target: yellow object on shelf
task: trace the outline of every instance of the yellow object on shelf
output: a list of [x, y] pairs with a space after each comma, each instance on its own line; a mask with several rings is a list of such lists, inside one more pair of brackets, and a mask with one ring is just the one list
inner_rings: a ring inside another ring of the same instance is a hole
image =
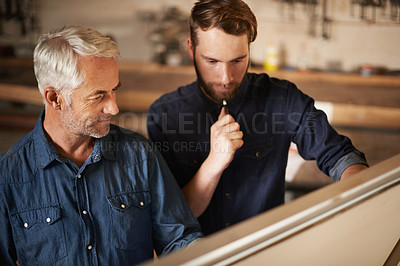
[[266, 46], [265, 53], [265, 58], [263, 66], [264, 70], [270, 72], [275, 71], [278, 69], [279, 61], [277, 48], [273, 42], [268, 42]]

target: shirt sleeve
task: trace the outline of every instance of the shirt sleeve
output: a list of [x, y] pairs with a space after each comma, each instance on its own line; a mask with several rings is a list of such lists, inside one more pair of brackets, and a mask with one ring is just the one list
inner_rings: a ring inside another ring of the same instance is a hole
[[163, 157], [164, 161], [166, 162], [176, 181], [181, 188], [188, 182], [185, 180], [180, 180], [181, 178], [179, 176], [180, 170], [174, 153], [173, 152], [173, 147], [166, 137], [168, 135], [163, 133], [163, 126], [167, 126], [167, 114], [163, 112], [161, 108], [157, 108], [154, 104], [150, 107], [148, 114], [147, 121], [147, 130], [149, 139], [153, 142], [154, 147], [160, 152]]
[[153, 104], [150, 108], [148, 112], [147, 119], [147, 132], [150, 140], [154, 142], [160, 142], [164, 141], [164, 140], [161, 127], [161, 121], [162, 117], [161, 113], [157, 111]]
[[356, 149], [349, 138], [340, 134], [330, 125], [324, 112], [315, 108], [313, 99], [303, 93], [293, 85], [288, 88], [287, 95], [287, 103], [286, 107], [288, 111], [288, 131], [291, 135], [292, 140], [297, 146], [300, 155], [307, 160], [316, 160], [318, 166], [325, 174], [330, 176], [334, 181], [338, 181], [343, 171], [349, 166], [355, 164], [367, 164], [364, 154]]
[[333, 167], [329, 170], [329, 175], [332, 179], [336, 181], [340, 180], [340, 178], [345, 169], [352, 165], [358, 164], [362, 164], [368, 166], [368, 165], [362, 153], [356, 150], [354, 151], [349, 153], [340, 158]]
[[148, 161], [149, 165], [147, 169], [151, 169], [150, 178], [150, 184], [152, 196], [152, 217], [154, 237], [154, 246], [157, 254], [159, 255], [171, 252], [185, 247], [192, 242], [202, 236], [201, 230], [197, 220], [190, 209], [181, 191], [161, 155], [156, 150], [153, 154], [153, 160]]
[[3, 198], [4, 197], [0, 196], [0, 233], [1, 237], [0, 244], [0, 257], [1, 265], [16, 265], [17, 258], [14, 244], [13, 243], [12, 232], [7, 210], [4, 203]]

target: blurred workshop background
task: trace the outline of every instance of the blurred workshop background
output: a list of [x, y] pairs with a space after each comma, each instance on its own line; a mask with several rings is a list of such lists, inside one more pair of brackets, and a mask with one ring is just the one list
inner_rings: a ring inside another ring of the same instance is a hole
[[[251, 71], [258, 72], [265, 71], [272, 76], [293, 81], [303, 91], [317, 100], [317, 106], [325, 111], [336, 130], [350, 137], [356, 147], [365, 152], [371, 166], [400, 153], [400, 0], [246, 0], [258, 18], [259, 27], [257, 40], [251, 46]], [[119, 93], [120, 114], [114, 118], [113, 122], [146, 135], [145, 121], [147, 109], [152, 102], [161, 95], [195, 79], [195, 73], [191, 62], [186, 53], [186, 40], [188, 36], [188, 15], [195, 1], [179, 0], [125, 0], [113, 1], [107, 0], [67, 1], [45, 0], [0, 0], [0, 153], [4, 152], [33, 128], [37, 118], [43, 108], [40, 95], [37, 89], [32, 67], [32, 53], [39, 35], [55, 27], [72, 24], [89, 26], [113, 38], [119, 45], [122, 56], [120, 60], [120, 76], [123, 88]], [[288, 200], [330, 183], [330, 179], [319, 171], [314, 163], [301, 160], [294, 145], [290, 151], [290, 157], [287, 175]]]

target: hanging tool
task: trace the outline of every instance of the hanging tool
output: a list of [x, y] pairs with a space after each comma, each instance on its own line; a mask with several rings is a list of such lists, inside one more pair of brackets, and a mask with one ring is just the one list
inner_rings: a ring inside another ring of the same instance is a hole
[[328, 0], [323, 0], [323, 10], [322, 29], [322, 37], [327, 40], [328, 39], [330, 38], [330, 26], [331, 20], [328, 18], [327, 13], [327, 5]]

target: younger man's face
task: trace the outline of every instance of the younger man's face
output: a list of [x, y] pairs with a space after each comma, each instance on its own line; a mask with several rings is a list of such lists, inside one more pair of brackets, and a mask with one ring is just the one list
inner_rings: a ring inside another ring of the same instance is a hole
[[200, 83], [201, 88], [205, 94], [215, 102], [220, 103], [224, 99], [228, 101], [232, 100], [238, 93], [242, 82], [248, 68], [249, 62], [249, 45], [247, 35], [236, 36], [228, 34], [217, 28], [213, 28], [206, 31], [199, 29], [197, 33], [198, 41], [198, 45], [194, 48], [189, 46], [189, 51], [195, 65], [196, 70]]

